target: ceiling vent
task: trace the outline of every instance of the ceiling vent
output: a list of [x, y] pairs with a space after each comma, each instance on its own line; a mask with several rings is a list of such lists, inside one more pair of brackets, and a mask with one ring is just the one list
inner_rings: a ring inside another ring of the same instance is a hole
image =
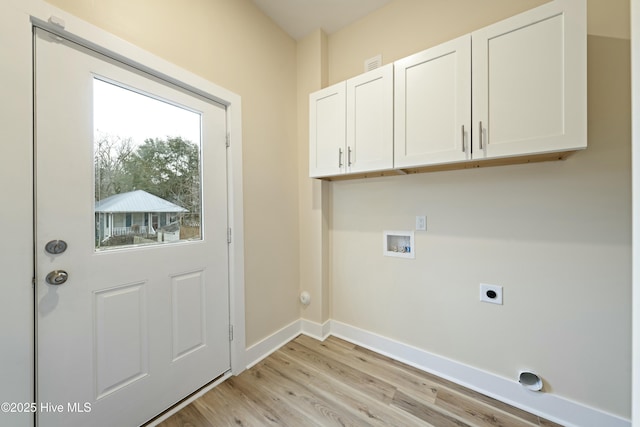
[[365, 60], [364, 65], [364, 72], [370, 71], [380, 67], [382, 64], [382, 58], [381, 54], [378, 55], [372, 58]]

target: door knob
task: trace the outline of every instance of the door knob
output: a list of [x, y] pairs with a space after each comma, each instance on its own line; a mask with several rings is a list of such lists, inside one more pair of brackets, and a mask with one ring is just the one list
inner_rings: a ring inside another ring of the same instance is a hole
[[45, 279], [48, 284], [53, 285], [61, 285], [66, 282], [68, 278], [68, 274], [66, 271], [62, 270], [54, 270], [47, 274], [46, 278]]

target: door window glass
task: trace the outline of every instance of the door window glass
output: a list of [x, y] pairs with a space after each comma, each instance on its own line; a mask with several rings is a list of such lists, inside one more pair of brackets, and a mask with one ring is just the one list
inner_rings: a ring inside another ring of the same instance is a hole
[[93, 89], [95, 200], [95, 248], [101, 250], [136, 245], [158, 244], [181, 241], [202, 239], [201, 175], [201, 117], [199, 113], [98, 78], [94, 78]]

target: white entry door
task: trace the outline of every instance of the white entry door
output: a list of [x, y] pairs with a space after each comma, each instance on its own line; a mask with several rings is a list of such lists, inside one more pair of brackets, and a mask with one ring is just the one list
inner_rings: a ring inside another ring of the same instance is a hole
[[230, 369], [226, 169], [226, 108], [39, 29], [35, 35], [35, 94], [36, 124], [35, 163], [36, 203], [37, 393], [39, 426], [134, 426], [142, 424]]

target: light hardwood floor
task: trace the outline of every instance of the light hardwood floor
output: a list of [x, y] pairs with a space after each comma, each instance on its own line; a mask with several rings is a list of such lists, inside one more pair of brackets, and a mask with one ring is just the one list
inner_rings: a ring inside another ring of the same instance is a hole
[[323, 342], [301, 335], [250, 369], [236, 377], [232, 377], [163, 422], [160, 427], [215, 426], [427, 426], [444, 427], [453, 426], [506, 426], [510, 427], [539, 426], [550, 427], [559, 425], [460, 386], [332, 336]]

